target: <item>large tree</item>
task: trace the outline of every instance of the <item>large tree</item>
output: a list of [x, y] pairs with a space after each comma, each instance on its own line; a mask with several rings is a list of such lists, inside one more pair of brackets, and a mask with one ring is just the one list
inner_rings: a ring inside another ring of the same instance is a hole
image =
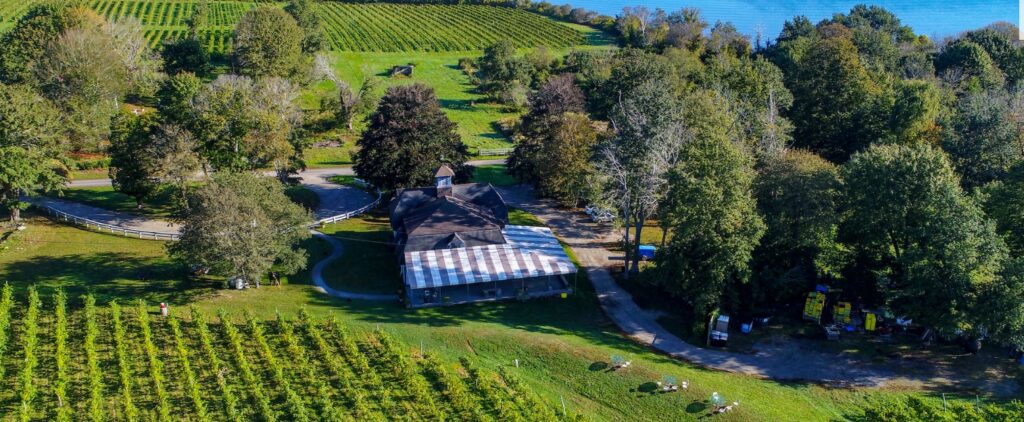
[[[533, 183], [552, 173], [548, 168], [540, 166], [538, 161], [543, 153], [545, 141], [550, 141], [553, 133], [553, 124], [563, 113], [583, 113], [585, 109], [585, 96], [575, 84], [572, 75], [565, 74], [551, 79], [536, 92], [529, 97], [529, 111], [522, 119], [520, 132], [515, 140], [515, 146], [507, 161], [508, 172], [522, 181]], [[589, 161], [589, 154], [578, 158]]]
[[37, 62], [45, 57], [48, 46], [63, 34], [65, 30], [78, 26], [82, 22], [83, 14], [81, 9], [72, 9], [55, 1], [32, 5], [27, 12], [19, 18], [14, 27], [4, 33], [0, 40], [0, 82], [10, 83], [31, 82], [34, 78], [33, 72]]
[[[718, 308], [728, 287], [736, 287], [749, 279], [752, 254], [765, 229], [752, 194], [752, 187], [754, 180], [753, 159], [724, 136], [711, 136], [694, 139], [683, 146], [679, 164], [672, 170], [668, 191], [662, 206], [669, 207], [673, 218], [672, 236], [667, 247], [659, 255], [657, 272], [659, 282], [674, 296], [684, 299], [692, 305], [694, 314], [694, 333], [703, 332], [708, 315]], [[734, 299], [729, 302], [734, 308], [738, 302]], [[735, 293], [736, 289], [729, 289], [727, 293]]]
[[323, 26], [315, 8], [316, 0], [291, 0], [285, 8], [285, 11], [292, 15], [303, 32], [302, 47], [302, 51], [308, 54], [315, 53], [324, 49], [327, 47], [327, 39], [325, 36]]
[[277, 78], [266, 78], [256, 81], [244, 76], [221, 75], [218, 79], [202, 88], [192, 101], [194, 105], [191, 127], [198, 140], [204, 160], [218, 170], [253, 170], [270, 166], [283, 173], [293, 169], [293, 161], [300, 153], [301, 147], [296, 132], [302, 122], [302, 114], [296, 103], [298, 92], [297, 88], [285, 80]]
[[42, 97], [25, 85], [0, 85], [0, 205], [10, 213], [10, 220], [17, 221], [20, 217], [20, 210], [26, 207], [27, 203], [21, 201], [20, 195], [56, 190], [66, 182], [69, 170], [62, 160], [64, 147], [60, 135], [59, 112]]
[[878, 95], [879, 89], [862, 63], [857, 49], [845, 28], [832, 25], [835, 34], [816, 40], [797, 61], [793, 72], [789, 74], [787, 82], [794, 98], [793, 107], [787, 115], [794, 124], [794, 146], [811, 150], [832, 161], [844, 161], [854, 152], [861, 150], [877, 139], [870, 133], [864, 133], [866, 128], [865, 121], [869, 119], [873, 98]]
[[167, 247], [173, 256], [189, 265], [196, 265], [209, 269], [212, 274], [229, 277], [240, 276], [255, 284], [277, 264], [276, 270], [286, 274], [292, 274], [305, 267], [307, 254], [298, 244], [311, 235], [304, 225], [313, 220], [307, 211], [287, 198], [282, 185], [274, 180], [251, 173], [219, 173], [207, 184], [197, 189], [191, 197], [191, 212], [183, 224], [181, 240]]
[[879, 290], [890, 307], [899, 314], [946, 333], [962, 330], [975, 335], [982, 332], [977, 310], [985, 304], [978, 302], [985, 285], [1000, 282], [999, 273], [1006, 254], [1005, 243], [995, 234], [995, 226], [984, 214], [974, 199], [965, 195], [949, 160], [941, 150], [925, 145], [903, 146], [874, 146], [852, 158], [843, 168], [846, 217], [843, 228], [845, 238], [865, 255], [876, 257], [875, 272]]
[[[651, 79], [624, 93], [621, 100], [612, 111], [611, 120], [615, 135], [604, 141], [597, 149], [596, 171], [604, 178], [603, 202], [616, 208], [622, 217], [625, 228], [624, 241], [631, 273], [639, 272], [639, 240], [646, 222], [658, 209], [659, 204], [668, 187], [668, 175], [679, 154], [680, 146], [693, 135], [683, 120], [683, 103], [673, 95], [671, 87], [663, 79]], [[630, 230], [636, 242], [630, 242]]]
[[941, 73], [945, 73], [947, 78], [956, 84], [961, 89], [967, 91], [977, 91], [1001, 87], [1005, 81], [1005, 77], [1003, 73], [996, 65], [983, 47], [967, 39], [959, 39], [945, 48], [936, 59], [936, 70]]
[[159, 180], [156, 174], [156, 158], [147, 147], [150, 143], [150, 137], [158, 123], [153, 113], [146, 113], [138, 116], [129, 112], [121, 112], [113, 121], [108, 152], [111, 160], [108, 172], [114, 189], [134, 198], [138, 209], [143, 208], [144, 202], [159, 186]]
[[162, 83], [157, 93], [158, 109], [164, 120], [172, 123], [188, 125], [194, 123], [195, 113], [194, 100], [204, 86], [202, 82], [194, 73], [182, 72], [166, 78]]
[[73, 147], [78, 150], [98, 151], [101, 141], [109, 135], [111, 118], [116, 114], [123, 98], [131, 88], [129, 73], [124, 57], [115, 49], [111, 48], [115, 40], [100, 27], [89, 26], [83, 29], [71, 29], [52, 42], [36, 67], [36, 77], [43, 93], [65, 112], [64, 128]]
[[265, 77], [269, 76], [288, 77], [298, 70], [302, 59], [302, 45], [304, 34], [293, 17], [278, 7], [263, 6], [251, 10], [243, 16], [236, 27], [233, 54], [233, 61], [242, 74], [253, 77]]
[[754, 264], [757, 282], [754, 298], [776, 303], [794, 299], [820, 277], [827, 279], [837, 276], [840, 270], [841, 247], [836, 240], [839, 218], [840, 182], [837, 166], [812, 153], [800, 150], [793, 150], [775, 158], [767, 160], [757, 175], [754, 188], [759, 210], [764, 219], [767, 230], [756, 252]]
[[971, 189], [1002, 177], [1013, 164], [1024, 158], [1024, 151], [1021, 147], [1024, 128], [1015, 118], [1014, 102], [1019, 100], [1013, 95], [998, 91], [988, 91], [966, 94], [957, 100], [954, 110], [942, 120], [943, 129], [941, 143], [944, 150], [948, 152], [966, 187]]
[[180, 195], [181, 207], [188, 212], [188, 203], [189, 183], [200, 169], [201, 162], [197, 152], [198, 146], [193, 135], [185, 128], [178, 125], [165, 123], [161, 125], [152, 132], [145, 152], [153, 157], [153, 175], [163, 182], [174, 186]]
[[531, 64], [523, 58], [518, 56], [513, 42], [509, 40], [501, 40], [485, 49], [483, 56], [479, 59], [477, 76], [480, 80], [479, 90], [494, 99], [507, 103], [511, 101], [515, 90], [531, 85]]
[[391, 87], [381, 100], [377, 109], [368, 119], [369, 126], [357, 142], [359, 149], [355, 156], [354, 169], [357, 175], [379, 188], [390, 190], [400, 188], [432, 185], [434, 173], [440, 164], [447, 163], [455, 170], [459, 179], [467, 178], [469, 171], [465, 163], [468, 152], [459, 135], [455, 124], [451, 122], [442, 110], [432, 88], [418, 84]]
[[1024, 256], [1024, 162], [1018, 162], [1002, 180], [985, 187], [985, 191], [988, 195], [986, 202], [986, 208], [990, 216], [996, 221], [999, 232], [1003, 235], [1012, 251], [1018, 256]]

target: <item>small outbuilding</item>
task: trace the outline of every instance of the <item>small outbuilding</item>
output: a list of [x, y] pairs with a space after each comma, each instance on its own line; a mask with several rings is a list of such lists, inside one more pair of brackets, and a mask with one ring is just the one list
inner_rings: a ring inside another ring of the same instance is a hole
[[390, 76], [393, 77], [403, 76], [404, 77], [412, 77], [414, 72], [415, 66], [410, 64], [410, 65], [397, 66], [393, 66], [390, 72]]

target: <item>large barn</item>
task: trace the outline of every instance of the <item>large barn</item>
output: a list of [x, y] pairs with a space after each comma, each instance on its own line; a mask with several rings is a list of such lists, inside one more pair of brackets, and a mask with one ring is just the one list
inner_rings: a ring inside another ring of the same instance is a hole
[[454, 173], [448, 166], [441, 166], [435, 175], [435, 186], [400, 190], [390, 205], [390, 219], [402, 272], [407, 305], [413, 308], [515, 298], [523, 299], [572, 293], [565, 276], [576, 273], [576, 269], [551, 231], [547, 228], [509, 225], [508, 208], [499, 193], [489, 184], [452, 184]]

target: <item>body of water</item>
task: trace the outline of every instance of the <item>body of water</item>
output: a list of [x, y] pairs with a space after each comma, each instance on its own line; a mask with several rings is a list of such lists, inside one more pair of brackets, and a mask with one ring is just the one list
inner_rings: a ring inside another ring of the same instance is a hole
[[839, 12], [848, 12], [854, 5], [863, 3], [881, 6], [896, 14], [904, 24], [912, 27], [916, 33], [940, 38], [947, 35], [955, 35], [966, 30], [978, 28], [997, 21], [1007, 21], [1018, 25], [1018, 0], [911, 0], [897, 1], [885, 0], [872, 2], [837, 0], [803, 1], [792, 0], [770, 1], [736, 0], [697, 0], [685, 1], [659, 0], [576, 0], [568, 2], [575, 7], [582, 7], [612, 16], [619, 14], [623, 8], [642, 5], [652, 9], [659, 8], [671, 12], [686, 7], [694, 7], [700, 10], [704, 19], [712, 24], [718, 20], [731, 22], [743, 33], [752, 37], [759, 32], [767, 39], [773, 39], [778, 36], [784, 22], [798, 15], [807, 16], [814, 24]]

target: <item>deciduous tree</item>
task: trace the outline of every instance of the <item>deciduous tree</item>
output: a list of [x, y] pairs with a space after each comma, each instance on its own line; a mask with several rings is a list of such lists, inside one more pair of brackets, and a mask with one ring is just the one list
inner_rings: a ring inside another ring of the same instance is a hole
[[299, 68], [302, 58], [302, 45], [304, 34], [292, 16], [277, 7], [263, 6], [251, 10], [243, 16], [236, 27], [233, 54], [233, 61], [243, 75], [254, 77], [266, 77], [270, 76], [285, 77], [292, 75]]
[[139, 115], [129, 112], [122, 112], [113, 120], [108, 152], [111, 160], [108, 172], [114, 189], [119, 192], [131, 196], [136, 200], [137, 208], [142, 209], [145, 201], [158, 187], [160, 182], [156, 174], [156, 158], [148, 148], [151, 136], [159, 123], [151, 112]]
[[442, 110], [432, 88], [418, 84], [390, 87], [376, 110], [368, 119], [369, 126], [357, 142], [359, 149], [355, 156], [354, 169], [357, 175], [377, 187], [389, 190], [420, 186], [432, 186], [434, 173], [441, 163], [448, 163], [456, 172], [456, 178], [464, 180], [468, 178], [469, 170], [465, 165], [468, 152], [459, 135], [455, 124], [451, 122]]
[[99, 27], [90, 26], [83, 29], [69, 29], [50, 45], [35, 69], [42, 93], [60, 107], [65, 114], [64, 128], [75, 150], [97, 151], [101, 140], [105, 139], [109, 134], [111, 118], [118, 112], [119, 105], [131, 87], [128, 71], [124, 59], [116, 49], [111, 48], [114, 42], [113, 38]]
[[927, 145], [900, 146], [874, 146], [852, 158], [843, 168], [845, 207], [848, 211], [843, 227], [844, 235], [853, 246], [878, 258], [876, 269], [878, 287], [889, 306], [897, 313], [945, 333], [961, 330], [970, 334], [980, 334], [983, 330], [978, 314], [979, 296], [985, 285], [998, 282], [1007, 247], [995, 233], [995, 224], [986, 217], [974, 199], [965, 195], [949, 160], [941, 150]]
[[277, 78], [267, 78], [256, 81], [244, 76], [224, 75], [201, 89], [194, 99], [194, 118], [191, 126], [197, 138], [204, 159], [217, 170], [251, 170], [272, 166], [281, 172], [291, 169], [293, 159], [299, 155], [300, 144], [296, 142], [296, 130], [301, 123], [302, 115], [296, 103], [298, 89], [285, 80]]
[[282, 185], [274, 180], [251, 173], [219, 173], [207, 184], [197, 189], [191, 197], [191, 212], [183, 224], [181, 240], [168, 246], [171, 255], [189, 265], [196, 265], [209, 269], [212, 274], [229, 277], [240, 276], [256, 284], [276, 264], [276, 271], [286, 274], [292, 274], [305, 267], [307, 255], [305, 251], [299, 247], [299, 243], [310, 236], [305, 226], [312, 218], [305, 209], [289, 200], [284, 193]]
[[765, 162], [755, 179], [754, 190], [759, 210], [766, 224], [766, 231], [756, 252], [754, 265], [758, 281], [755, 295], [773, 304], [794, 299], [812, 283], [820, 278], [837, 278], [842, 270], [842, 247], [836, 239], [839, 224], [840, 178], [836, 166], [812, 153], [800, 150], [792, 150]]
[[63, 160], [64, 145], [61, 141], [59, 113], [49, 102], [25, 85], [0, 85], [0, 204], [9, 212], [11, 221], [19, 221], [20, 211], [28, 205], [20, 199], [20, 195], [57, 190], [66, 182], [69, 172]]
[[[692, 304], [694, 313], [694, 333], [704, 332], [706, 317], [720, 306], [727, 287], [744, 283], [749, 279], [752, 254], [765, 230], [764, 224], [758, 214], [752, 192], [754, 178], [753, 159], [726, 138], [710, 136], [697, 138], [683, 145], [679, 163], [672, 171], [664, 205], [671, 208], [674, 223], [671, 240], [658, 258], [657, 278], [668, 291]], [[735, 306], [736, 299], [729, 302]]]
[[307, 54], [315, 53], [324, 49], [327, 45], [327, 40], [325, 36], [322, 23], [314, 8], [315, 0], [291, 0], [285, 8], [285, 11], [292, 15], [303, 32], [302, 47], [302, 51]]

